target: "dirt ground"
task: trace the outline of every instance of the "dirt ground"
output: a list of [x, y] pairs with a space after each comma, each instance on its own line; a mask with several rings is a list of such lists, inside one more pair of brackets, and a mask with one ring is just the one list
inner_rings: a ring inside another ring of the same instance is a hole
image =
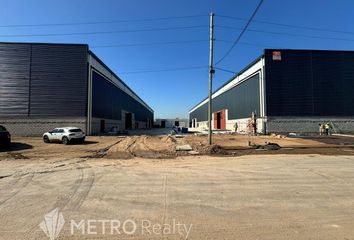
[[[351, 239], [354, 234], [354, 176], [354, 156], [293, 155], [251, 155], [236, 157], [185, 156], [174, 159], [93, 159], [71, 158], [67, 159], [52, 157], [50, 161], [29, 159], [3, 159], [0, 164], [0, 239], [49, 239], [39, 227], [46, 214], [57, 208], [63, 215], [65, 223], [57, 239], [270, 239], [274, 240], [279, 239]], [[111, 234], [109, 227], [103, 227], [96, 221], [114, 219], [123, 222], [130, 220], [136, 222], [136, 230], [131, 236], [123, 232]], [[185, 224], [191, 227], [187, 237], [186, 231], [154, 232], [143, 231], [142, 221], [149, 221], [155, 226], [175, 226], [175, 222]], [[85, 223], [84, 232], [77, 230], [71, 231], [72, 221], [79, 223], [82, 219]], [[87, 220], [93, 220], [94, 227], [88, 235]]]
[[[206, 137], [190, 135], [183, 138], [141, 135], [125, 137], [88, 137], [86, 143], [81, 145], [44, 144], [40, 138], [28, 137], [14, 137], [12, 149], [0, 152], [0, 239], [49, 239], [39, 226], [47, 214], [56, 208], [63, 214], [64, 224], [56, 239], [263, 239], [351, 239], [354, 234], [354, 168], [353, 139], [334, 136], [317, 138], [283, 138], [268, 136], [255, 137], [232, 135], [214, 135], [215, 148], [206, 152]], [[269, 142], [280, 144], [281, 149], [270, 151], [248, 147], [249, 142], [260, 145]], [[188, 144], [199, 154], [191, 156], [188, 152], [175, 152], [176, 146]], [[137, 224], [134, 233], [129, 234], [121, 229], [126, 221]], [[119, 221], [122, 226], [112, 234], [112, 221]], [[83, 221], [80, 229], [73, 228], [72, 221], [76, 223]], [[109, 221], [104, 227], [100, 221]], [[191, 229], [188, 233], [180, 227]], [[146, 222], [152, 224], [147, 228]]]
[[[337, 136], [325, 137], [294, 138], [279, 136], [256, 136], [234, 135], [213, 135], [213, 142], [214, 146], [210, 147], [207, 144], [207, 136], [202, 136], [188, 135], [181, 137], [163, 135], [153, 136], [142, 135], [138, 136], [89, 136], [84, 144], [70, 145], [66, 146], [59, 143], [45, 144], [40, 137], [14, 137], [12, 146], [10, 150], [0, 150], [0, 158], [29, 159], [50, 159], [54, 157], [66, 159], [69, 158], [94, 158], [131, 159], [136, 157], [158, 159], [173, 158], [190, 154], [197, 155], [217, 155], [221, 156], [236, 155], [261, 154], [306, 154], [313, 153], [331, 155], [350, 155], [354, 154], [354, 138]], [[278, 144], [281, 148], [278, 150], [267, 151], [264, 149], [258, 149], [254, 146], [261, 146], [268, 142]], [[188, 144], [192, 147], [193, 152], [176, 151], [176, 147]], [[250, 142], [252, 146], [248, 146]]]

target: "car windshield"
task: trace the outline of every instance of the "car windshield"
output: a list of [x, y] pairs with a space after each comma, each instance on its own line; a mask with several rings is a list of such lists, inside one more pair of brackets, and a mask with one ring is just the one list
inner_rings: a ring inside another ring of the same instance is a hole
[[5, 127], [1, 126], [0, 127], [0, 131], [7, 131]]
[[80, 129], [70, 129], [69, 132], [82, 132], [82, 130]]

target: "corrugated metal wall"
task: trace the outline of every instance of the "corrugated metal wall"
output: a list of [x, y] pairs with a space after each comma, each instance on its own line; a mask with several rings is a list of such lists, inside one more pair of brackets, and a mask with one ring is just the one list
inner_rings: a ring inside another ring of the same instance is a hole
[[87, 108], [87, 54], [88, 50], [86, 46], [68, 45], [32, 45], [31, 82], [30, 115], [63, 116], [85, 116]]
[[[260, 109], [260, 104], [259, 73], [244, 82], [229, 90], [225, 92], [213, 99], [213, 113], [224, 109], [228, 109], [228, 119], [233, 119], [250, 118], [252, 111], [256, 111], [259, 115]], [[207, 117], [208, 103], [206, 103], [191, 113], [190, 114], [190, 119], [197, 118], [197, 122], [207, 121]]]
[[[277, 50], [267, 49], [265, 53], [266, 81], [267, 111], [267, 116], [354, 116], [354, 52], [336, 51], [295, 50]], [[273, 51], [281, 51], [281, 60], [273, 60]]]
[[100, 118], [120, 120], [122, 119], [121, 112], [123, 110], [134, 113], [135, 120], [146, 122], [149, 118], [153, 123], [153, 113], [149, 111], [146, 107], [134, 99], [122, 90], [114, 85], [99, 74], [92, 70], [92, 117], [96, 118]]
[[68, 117], [85, 116], [87, 107], [87, 55], [88, 49], [87, 45], [51, 44], [33, 44], [25, 43], [21, 44], [5, 43], [0, 43], [0, 116], [15, 116], [19, 115], [30, 116], [59, 116]]
[[0, 43], [0, 116], [11, 116], [16, 115], [27, 116], [28, 114], [29, 87], [30, 71], [30, 62], [31, 46], [28, 44], [6, 44]]

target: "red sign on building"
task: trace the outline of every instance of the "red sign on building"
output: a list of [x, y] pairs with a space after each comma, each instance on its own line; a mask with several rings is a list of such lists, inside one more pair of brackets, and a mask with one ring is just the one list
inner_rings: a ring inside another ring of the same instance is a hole
[[272, 57], [273, 61], [281, 61], [281, 52], [279, 51], [273, 51], [272, 53]]

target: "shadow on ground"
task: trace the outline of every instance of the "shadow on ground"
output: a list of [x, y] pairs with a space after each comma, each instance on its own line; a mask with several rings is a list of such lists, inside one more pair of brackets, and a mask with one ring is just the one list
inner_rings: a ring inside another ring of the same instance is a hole
[[8, 147], [0, 147], [0, 152], [8, 152], [19, 151], [23, 150], [32, 149], [33, 147], [34, 146], [25, 143], [17, 142], [12, 142], [10, 146]]
[[339, 136], [319, 136], [315, 137], [307, 137], [309, 138], [301, 137], [305, 139], [310, 139], [316, 141], [327, 144], [342, 145], [354, 145], [354, 138], [351, 138]]
[[96, 144], [99, 142], [95, 141], [86, 141], [83, 143], [71, 143], [71, 145], [87, 145]]
[[[85, 141], [84, 143], [76, 142], [71, 142], [68, 144], [69, 146], [72, 145], [87, 145], [96, 144], [100, 142], [94, 141]], [[48, 143], [49, 144], [55, 144], [62, 145], [64, 144], [60, 141], [57, 141]]]

